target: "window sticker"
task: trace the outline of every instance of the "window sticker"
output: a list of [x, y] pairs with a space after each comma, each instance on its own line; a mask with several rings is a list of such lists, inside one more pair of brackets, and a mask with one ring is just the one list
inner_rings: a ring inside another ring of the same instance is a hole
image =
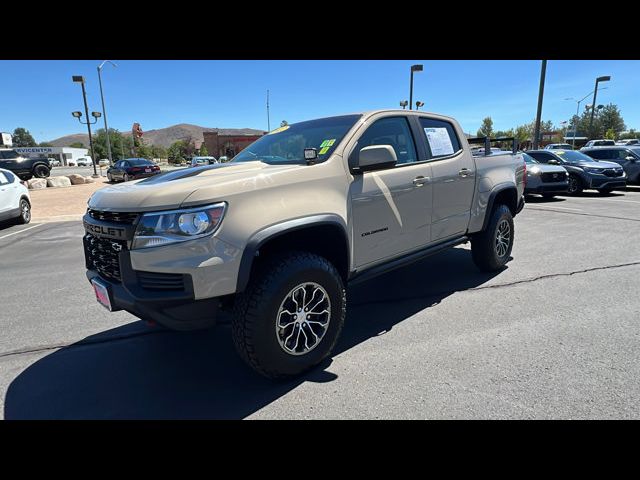
[[434, 156], [450, 155], [454, 153], [453, 146], [447, 128], [424, 128], [433, 157]]
[[326, 154], [330, 147], [328, 146], [323, 146], [318, 153], [320, 155]]
[[289, 124], [284, 126], [280, 127], [268, 133], [270, 136], [270, 134], [274, 134], [279, 133], [286, 130], [290, 128]]
[[336, 139], [327, 139], [329, 140], [325, 140], [320, 144], [320, 148], [329, 147], [333, 146], [335, 142]]

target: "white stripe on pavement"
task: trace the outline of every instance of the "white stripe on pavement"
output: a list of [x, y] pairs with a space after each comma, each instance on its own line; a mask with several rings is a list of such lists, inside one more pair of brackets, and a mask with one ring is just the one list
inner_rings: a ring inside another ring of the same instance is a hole
[[552, 210], [559, 209], [573, 211], [579, 212], [583, 212], [585, 210], [580, 209], [576, 209], [565, 207], [555, 206], [544, 206], [536, 204], [532, 204], [530, 203], [525, 206], [526, 207], [524, 208], [529, 207], [532, 209], [543, 209]]
[[33, 226], [8, 234], [1, 237], [0, 236], [0, 240], [9, 237], [13, 235], [27, 231], [38, 227], [42, 225], [43, 224], [38, 224]]

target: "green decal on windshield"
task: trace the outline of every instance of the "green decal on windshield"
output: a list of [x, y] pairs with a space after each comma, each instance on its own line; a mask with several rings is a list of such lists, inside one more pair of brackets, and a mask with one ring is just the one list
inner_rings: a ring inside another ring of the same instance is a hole
[[320, 155], [326, 154], [330, 147], [326, 146], [322, 148], [321, 148], [319, 152], [317, 153]]
[[327, 139], [329, 140], [325, 140], [320, 144], [320, 148], [329, 147], [333, 146], [335, 142], [336, 139]]

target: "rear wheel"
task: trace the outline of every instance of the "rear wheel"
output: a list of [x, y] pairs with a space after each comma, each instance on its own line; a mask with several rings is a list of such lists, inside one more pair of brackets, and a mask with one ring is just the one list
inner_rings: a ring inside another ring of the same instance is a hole
[[581, 179], [576, 175], [569, 175], [568, 184], [568, 190], [567, 190], [570, 195], [576, 195], [582, 192], [584, 187]]
[[510, 209], [505, 205], [501, 205], [496, 206], [492, 212], [487, 228], [483, 231], [476, 234], [472, 237], [471, 244], [472, 259], [478, 268], [483, 271], [488, 272], [499, 270], [506, 264], [510, 257], [514, 240], [514, 224], [512, 215]]
[[49, 177], [50, 173], [50, 169], [46, 166], [41, 164], [35, 166], [33, 171], [33, 175], [38, 178], [44, 178]]
[[249, 366], [265, 377], [274, 379], [296, 376], [316, 366], [332, 352], [344, 324], [346, 308], [346, 291], [341, 277], [335, 267], [325, 258], [307, 252], [294, 252], [280, 255], [258, 267], [245, 291], [236, 295], [232, 325], [233, 340], [238, 353]]
[[21, 224], [28, 224], [31, 219], [31, 207], [28, 201], [22, 198], [19, 205], [20, 209], [20, 215], [17, 219], [17, 222]]

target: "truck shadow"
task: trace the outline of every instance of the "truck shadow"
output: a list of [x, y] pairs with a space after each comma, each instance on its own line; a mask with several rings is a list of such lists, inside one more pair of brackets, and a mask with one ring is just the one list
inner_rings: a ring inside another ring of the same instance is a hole
[[[148, 327], [142, 322], [133, 322], [124, 326], [103, 332], [61, 349], [35, 362], [14, 379], [7, 390], [4, 415], [6, 419], [239, 419], [247, 417], [305, 382], [329, 382], [337, 376], [325, 370], [331, 360], [303, 377], [282, 383], [275, 383], [258, 376], [243, 364], [233, 349], [228, 324], [203, 332], [177, 332]], [[347, 321], [334, 356], [374, 337], [386, 333], [414, 314], [438, 303], [451, 294], [480, 286], [497, 274], [480, 273], [472, 263], [469, 250], [462, 248], [455, 248], [407, 267], [384, 275], [350, 289]]]

